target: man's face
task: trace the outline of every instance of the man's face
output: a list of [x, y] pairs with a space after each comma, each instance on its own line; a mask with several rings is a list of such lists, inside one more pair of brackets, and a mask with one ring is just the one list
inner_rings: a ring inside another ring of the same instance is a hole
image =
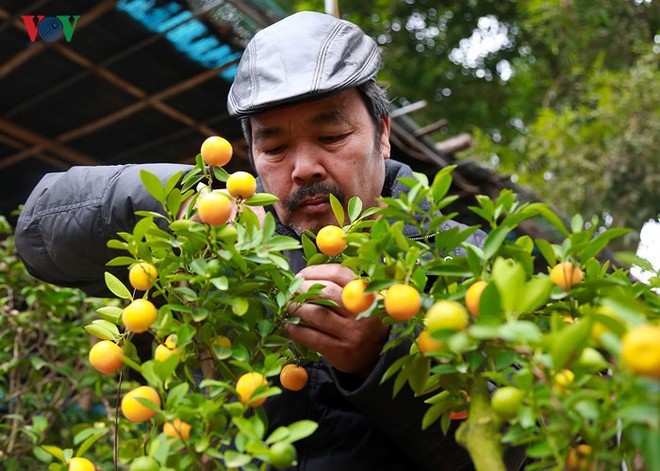
[[256, 115], [250, 118], [252, 130], [252, 148], [255, 168], [263, 183], [264, 190], [277, 196], [279, 200], [274, 207], [282, 223], [300, 234], [305, 230], [316, 231], [325, 225], [337, 223], [332, 213], [328, 194], [333, 193], [345, 206], [351, 197], [356, 196], [361, 199], [365, 208], [376, 205], [383, 185], [385, 173], [384, 160], [390, 157], [389, 131], [389, 120], [382, 120], [382, 131], [379, 136], [375, 136], [375, 126], [357, 89], [349, 89], [322, 99]]

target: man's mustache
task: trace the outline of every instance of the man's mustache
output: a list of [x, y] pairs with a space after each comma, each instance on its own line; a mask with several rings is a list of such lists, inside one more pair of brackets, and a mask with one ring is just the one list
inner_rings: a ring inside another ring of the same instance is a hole
[[292, 211], [305, 200], [309, 198], [321, 195], [325, 196], [331, 194], [333, 194], [340, 202], [343, 206], [345, 203], [345, 194], [339, 187], [325, 183], [315, 183], [310, 185], [298, 188], [287, 199], [285, 203], [287, 210]]

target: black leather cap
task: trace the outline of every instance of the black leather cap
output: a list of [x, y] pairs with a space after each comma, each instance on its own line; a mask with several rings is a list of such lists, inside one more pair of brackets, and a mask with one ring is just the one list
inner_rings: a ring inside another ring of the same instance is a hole
[[357, 86], [375, 78], [380, 66], [380, 54], [377, 44], [355, 24], [338, 19], [331, 15], [315, 12], [299, 12], [269, 26], [256, 34], [246, 48], [240, 61], [235, 78], [228, 97], [228, 110], [231, 116], [241, 118], [272, 109], [322, 97], [332, 93]]

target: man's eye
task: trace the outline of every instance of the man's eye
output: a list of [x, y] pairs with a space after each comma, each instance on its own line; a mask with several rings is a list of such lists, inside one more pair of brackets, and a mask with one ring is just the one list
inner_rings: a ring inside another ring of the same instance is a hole
[[276, 146], [274, 147], [270, 147], [263, 149], [263, 153], [269, 155], [277, 155], [283, 152], [284, 150], [284, 146]]
[[320, 142], [330, 144], [342, 141], [344, 139], [349, 135], [347, 134], [342, 134], [338, 135], [324, 136], [320, 138]]

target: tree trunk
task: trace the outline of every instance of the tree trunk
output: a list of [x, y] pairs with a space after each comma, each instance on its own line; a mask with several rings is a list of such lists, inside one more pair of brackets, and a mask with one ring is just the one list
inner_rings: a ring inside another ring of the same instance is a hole
[[470, 405], [468, 418], [459, 428], [456, 433], [456, 438], [459, 443], [468, 450], [476, 471], [507, 471], [503, 459], [503, 452], [500, 443], [500, 424], [490, 407], [490, 396], [486, 380], [482, 378], [476, 378], [470, 387]]

